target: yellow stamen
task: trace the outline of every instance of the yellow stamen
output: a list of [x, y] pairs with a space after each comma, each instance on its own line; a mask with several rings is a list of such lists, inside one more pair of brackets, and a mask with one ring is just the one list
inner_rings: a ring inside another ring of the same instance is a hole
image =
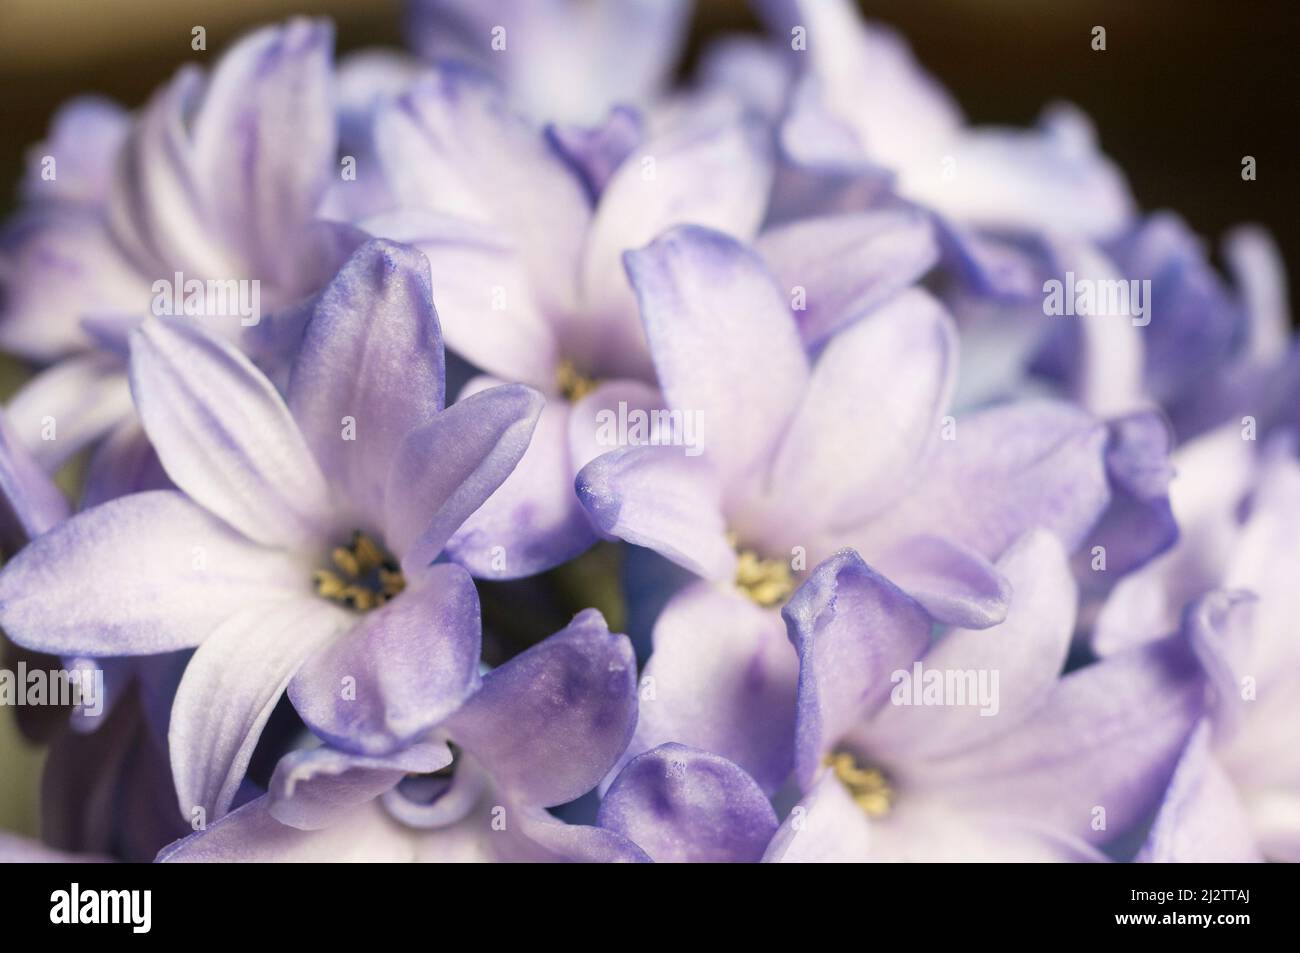
[[855, 803], [870, 817], [879, 818], [887, 815], [892, 807], [894, 792], [884, 774], [877, 769], [860, 767], [850, 753], [838, 752], [826, 756], [822, 763], [831, 768], [836, 777], [845, 785]]
[[558, 365], [556, 372], [556, 384], [562, 396], [570, 402], [575, 402], [593, 391], [597, 385], [596, 380], [580, 372], [571, 360], [565, 359]]
[[348, 546], [335, 548], [329, 556], [335, 568], [317, 570], [313, 575], [313, 588], [322, 597], [360, 611], [368, 611], [383, 605], [406, 588], [404, 577], [397, 565], [386, 557], [379, 545], [364, 533], [356, 532]]
[[313, 575], [314, 588], [317, 593], [327, 599], [338, 600], [346, 587], [344, 582], [334, 573], [328, 570], [317, 570]]
[[358, 577], [361, 573], [359, 561], [351, 550], [341, 547], [336, 547], [331, 554], [332, 563], [348, 578], [353, 579]]
[[[752, 550], [739, 548], [735, 585], [757, 604], [766, 608], [785, 604], [797, 586], [788, 562], [782, 559], [762, 558]], [[735, 537], [731, 543], [736, 546]]]
[[352, 551], [357, 560], [362, 573], [371, 571], [379, 567], [384, 560], [382, 552], [376, 543], [369, 537], [357, 531], [353, 536]]
[[404, 590], [405, 583], [403, 574], [399, 571], [380, 569], [378, 575], [383, 595], [390, 597], [394, 596]]

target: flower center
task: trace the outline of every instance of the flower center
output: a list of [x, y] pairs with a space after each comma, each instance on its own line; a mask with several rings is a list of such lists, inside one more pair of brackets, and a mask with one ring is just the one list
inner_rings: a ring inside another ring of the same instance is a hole
[[449, 789], [454, 779], [460, 750], [453, 744], [448, 744], [453, 756], [452, 761], [439, 770], [429, 773], [409, 773], [398, 783], [403, 795], [418, 804], [427, 805], [434, 803]]
[[852, 755], [846, 752], [837, 752], [826, 756], [823, 762], [845, 786], [856, 804], [871, 818], [880, 818], [888, 814], [894, 801], [895, 793], [884, 774], [877, 769], [860, 767]]
[[781, 605], [787, 601], [797, 587], [789, 563], [783, 559], [761, 557], [753, 550], [740, 548], [733, 533], [731, 541], [738, 554], [738, 561], [734, 584], [754, 602], [765, 608]]
[[570, 402], [575, 402], [593, 391], [598, 383], [595, 379], [580, 372], [571, 360], [565, 358], [558, 366], [556, 372], [556, 384], [563, 397]]
[[326, 599], [360, 611], [367, 611], [381, 606], [402, 591], [405, 586], [404, 576], [396, 562], [388, 556], [374, 540], [360, 531], [355, 531], [349, 545], [337, 547], [331, 553], [332, 568], [316, 570], [313, 575], [313, 583], [316, 593]]

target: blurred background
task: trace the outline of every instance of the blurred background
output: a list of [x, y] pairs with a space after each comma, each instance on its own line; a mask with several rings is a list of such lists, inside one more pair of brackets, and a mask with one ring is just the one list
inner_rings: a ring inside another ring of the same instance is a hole
[[[1214, 239], [1236, 222], [1255, 220], [1272, 227], [1290, 263], [1293, 288], [1300, 254], [1297, 115], [1300, 3], [1292, 0], [858, 0], [865, 13], [894, 25], [907, 35], [922, 63], [950, 88], [973, 121], [1028, 125], [1047, 101], [1063, 98], [1078, 104], [1094, 119], [1104, 148], [1124, 168], [1144, 208], [1175, 207], [1202, 235]], [[255, 24], [297, 13], [330, 15], [337, 23], [340, 51], [400, 42], [400, 0], [0, 0], [0, 210], [11, 206], [24, 151], [42, 136], [53, 108], [71, 95], [94, 90], [134, 106], [177, 67], [195, 57], [214, 58], [233, 36]], [[757, 29], [745, 0], [698, 0], [686, 71], [707, 39], [724, 31]], [[190, 29], [199, 24], [208, 30], [208, 52], [191, 52]], [[1247, 153], [1258, 160], [1258, 181], [1242, 182], [1239, 163]], [[1107, 28], [1108, 50], [1094, 53], [1089, 44], [1094, 25]]]
[[[1300, 261], [1297, 110], [1300, 2], [1294, 0], [870, 0], [860, 0], [863, 11], [905, 32], [923, 65], [952, 91], [973, 122], [1028, 125], [1048, 101], [1064, 98], [1082, 107], [1096, 124], [1103, 149], [1125, 169], [1139, 203], [1146, 209], [1174, 208], [1212, 243], [1236, 222], [1257, 221], [1272, 229], [1288, 262], [1293, 290]], [[62, 100], [92, 90], [135, 107], [182, 62], [215, 58], [233, 37], [251, 26], [295, 14], [326, 14], [336, 21], [340, 51], [400, 43], [400, 0], [0, 0], [0, 214], [11, 209], [26, 150], [44, 135], [49, 118]], [[34, 831], [38, 752], [20, 745], [6, 709], [0, 709], [0, 827]], [[682, 72], [688, 72], [704, 43], [723, 32], [758, 28], [743, 0], [697, 0], [694, 31]], [[190, 30], [200, 24], [207, 30], [207, 53], [192, 52]], [[1244, 155], [1256, 157], [1258, 180], [1243, 183], [1240, 172]], [[1091, 50], [1091, 30], [1099, 24], [1107, 29], [1107, 51]], [[12, 381], [19, 368], [0, 369]]]

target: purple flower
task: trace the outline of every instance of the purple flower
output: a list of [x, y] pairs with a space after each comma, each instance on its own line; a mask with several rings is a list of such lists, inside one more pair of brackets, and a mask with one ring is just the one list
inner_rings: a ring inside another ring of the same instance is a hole
[[[796, 775], [807, 795], [770, 850], [769, 859], [1087, 859], [1095, 853], [1084, 845], [1107, 843], [1142, 821], [1159, 798], [1201, 708], [1202, 680], [1194, 661], [1181, 645], [1169, 643], [1124, 654], [1059, 677], [1074, 629], [1075, 590], [1062, 547], [1053, 535], [1036, 530], [1016, 542], [997, 563], [1016, 593], [1005, 621], [986, 631], [953, 629], [932, 640], [929, 618], [920, 606], [849, 552], [820, 565], [784, 610], [800, 660], [795, 755]], [[994, 691], [977, 702], [929, 694], [936, 675], [946, 687], [956, 674], [969, 687], [972, 675], [989, 679]]]
[[1058, 106], [1046, 112], [1036, 131], [968, 127], [953, 97], [918, 66], [904, 40], [885, 27], [861, 21], [850, 3], [839, 0], [769, 0], [759, 5], [781, 47], [798, 50], [791, 58], [799, 65], [778, 130], [783, 155], [800, 181], [792, 198], [806, 209], [810, 200], [844, 208], [887, 191], [938, 213], [962, 236], [967, 229], [1105, 237], [1116, 233], [1131, 218], [1132, 202], [1119, 171], [1096, 151], [1092, 127], [1078, 111]]
[[519, 108], [543, 121], [594, 123], [614, 104], [647, 105], [664, 89], [682, 47], [692, 7], [690, 0], [614, 0], [592, 5], [575, 0], [506, 0], [489, 5], [467, 0], [407, 0], [407, 32], [413, 48], [429, 61], [459, 60], [494, 72]]
[[1121, 582], [1103, 607], [1094, 630], [1094, 645], [1104, 654], [1126, 651], [1160, 634], [1178, 630], [1200, 658], [1210, 682], [1212, 703], [1203, 726], [1190, 742], [1142, 856], [1151, 860], [1300, 860], [1300, 812], [1296, 800], [1300, 763], [1294, 751], [1295, 699], [1300, 688], [1300, 657], [1292, 627], [1300, 608], [1295, 581], [1300, 570], [1300, 468], [1289, 440], [1272, 441], [1257, 460], [1237, 427], [1231, 425], [1188, 444], [1176, 457], [1180, 473], [1172, 488], [1173, 503], [1185, 535], [1179, 546]]
[[[224, 54], [208, 79], [195, 67], [182, 68], [134, 118], [101, 103], [78, 101], [64, 109], [45, 148], [57, 164], [56, 190], [35, 181], [27, 191], [34, 200], [6, 229], [0, 243], [0, 281], [5, 285], [0, 344], [32, 360], [57, 363], [28, 383], [9, 404], [10, 423], [43, 467], [51, 472], [85, 446], [111, 434], [95, 462], [101, 473], [111, 473], [139, 458], [142, 451], [123, 364], [129, 331], [151, 312], [158, 296], [155, 282], [223, 281], [257, 282], [259, 308], [275, 312], [316, 289], [342, 264], [337, 228], [311, 225], [335, 166], [335, 127], [331, 67], [332, 27], [321, 21], [296, 20], [249, 34]], [[237, 341], [247, 317], [227, 314], [193, 319]], [[45, 158], [34, 154], [30, 182]]]
[[[636, 720], [636, 671], [631, 646], [625, 636], [610, 634], [598, 611], [586, 610], [564, 629], [485, 675], [479, 688], [422, 736], [383, 756], [366, 754], [357, 747], [328, 746], [291, 752], [279, 762], [268, 793], [162, 852], [159, 860], [297, 860], [328, 859], [458, 861], [477, 860], [642, 860], [644, 855], [625, 839], [603, 828], [565, 824], [544, 809], [573, 800], [593, 788], [625, 748]], [[403, 679], [405, 659], [377, 650], [371, 661], [389, 677]]]
[[[443, 68], [378, 115], [375, 138], [398, 209], [361, 223], [370, 232], [413, 244], [428, 255], [449, 347], [495, 378], [527, 383], [549, 396], [534, 441], [515, 474], [448, 544], [449, 553], [480, 574], [509, 578], [530, 575], [576, 556], [598, 539], [573, 492], [573, 475], [599, 452], [597, 417], [620, 406], [644, 412], [661, 406], [633, 295], [619, 261], [624, 250], [643, 244], [675, 221], [697, 221], [746, 238], [756, 232], [766, 204], [771, 164], [759, 130], [733, 113], [689, 117], [650, 139], [612, 173], [592, 209], [585, 182], [556, 150], [555, 142], [510, 113], [495, 85], [468, 70]], [[485, 385], [477, 380], [467, 394]]]
[[[1202, 681], [1192, 657], [1176, 642], [1136, 650], [1060, 677], [1074, 625], [1075, 592], [1062, 546], [1050, 533], [1035, 530], [1014, 544], [999, 563], [1017, 593], [1005, 621], [985, 631], [953, 629], [932, 638], [929, 614], [848, 550], [819, 565], [784, 611], [799, 658], [795, 770], [804, 795], [780, 825], [760, 785], [738, 765], [713, 754], [670, 743], [630, 760], [605, 794], [598, 822], [626, 836], [658, 861], [836, 861], [1105, 860], [1097, 848], [1142, 821], [1158, 799], [1200, 711]], [[933, 677], [940, 686], [961, 680], [972, 692], [969, 698], [930, 697]], [[976, 698], [975, 681], [994, 690]]]
[[761, 787], [742, 769], [718, 755], [670, 742], [636, 756], [623, 768], [602, 799], [598, 819], [599, 826], [625, 836], [656, 862], [756, 862], [761, 859], [778, 826], [777, 816]]
[[644, 708], [634, 751], [677, 740], [730, 758], [772, 790], [788, 772], [796, 661], [776, 611], [796, 585], [798, 572], [849, 545], [943, 623], [985, 628], [1004, 618], [1011, 589], [991, 562], [1024, 532], [1038, 525], [1056, 531], [1071, 552], [1083, 545], [1112, 497], [1105, 466], [1106, 426], [1066, 405], [1043, 402], [1012, 404], [951, 418], [947, 410], [958, 357], [952, 322], [939, 304], [919, 289], [905, 292], [832, 338], [811, 368], [784, 298], [755, 255], [733, 240], [698, 228], [680, 228], [626, 258], [668, 408], [703, 420], [703, 454], [691, 457], [673, 445], [626, 447], [601, 456], [579, 473], [577, 491], [603, 531], [658, 552], [704, 578], [670, 599], [656, 625], [653, 656], [645, 673], [655, 681], [659, 701]]
[[[368, 752], [389, 753], [446, 716], [477, 683], [478, 619], [467, 614], [474, 584], [459, 566], [431, 565], [454, 530], [505, 478], [524, 451], [542, 403], [538, 394], [518, 384], [494, 388], [444, 410], [441, 338], [422, 255], [400, 246], [373, 241], [357, 252], [322, 296], [305, 328], [285, 400], [240, 351], [183, 323], [151, 321], [132, 334], [131, 383], [143, 427], [178, 490], [133, 494], [87, 510], [34, 540], [0, 572], [0, 623], [16, 643], [45, 652], [110, 656], [152, 654], [197, 647], [176, 695], [169, 726], [172, 761], [182, 812], [220, 815], [230, 806], [262, 727], [286, 685], [305, 718], [326, 738], [346, 737]], [[340, 667], [363, 705], [330, 706], [341, 690]], [[370, 659], [382, 647], [399, 675], [381, 680]]]

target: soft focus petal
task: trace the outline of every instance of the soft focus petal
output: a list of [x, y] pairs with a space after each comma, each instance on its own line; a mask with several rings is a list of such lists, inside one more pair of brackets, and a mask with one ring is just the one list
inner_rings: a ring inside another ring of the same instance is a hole
[[622, 770], [601, 801], [599, 825], [622, 834], [647, 852], [657, 862], [757, 862], [777, 828], [777, 817], [761, 788], [746, 772], [725, 758], [678, 744], [664, 744], [633, 759]]
[[1263, 362], [1279, 361], [1286, 355], [1289, 337], [1290, 315], [1285, 264], [1280, 251], [1272, 237], [1266, 230], [1257, 226], [1242, 226], [1230, 232], [1224, 241], [1224, 255], [1236, 279], [1249, 321], [1249, 354], [1253, 359]]
[[1014, 728], [1032, 714], [1054, 690], [1065, 661], [1075, 624], [1077, 591], [1063, 547], [1049, 532], [1033, 531], [1012, 545], [997, 564], [1012, 592], [1005, 621], [984, 630], [956, 629], [944, 634], [921, 661], [925, 669], [942, 673], [971, 671], [996, 677], [987, 707], [971, 697], [965, 705], [931, 706], [883, 705], [860, 740], [868, 750], [903, 758], [936, 758], [966, 750]]
[[845, 0], [763, 0], [758, 8], [781, 43], [788, 43], [794, 26], [803, 26], [807, 33], [807, 50], [813, 74], [820, 82], [827, 107], [854, 131], [860, 148], [876, 160], [891, 166], [909, 164], [947, 138], [961, 121], [961, 114], [950, 94], [918, 65], [905, 39], [882, 25], [861, 21], [853, 5]]
[[149, 282], [159, 278], [171, 280], [173, 270], [194, 277], [234, 277], [242, 274], [240, 250], [227, 247], [219, 233], [207, 227], [209, 213], [208, 198], [195, 181], [190, 121], [204, 89], [202, 70], [189, 63], [155, 93], [136, 118], [117, 165], [107, 213], [113, 238]]
[[767, 454], [797, 405], [808, 376], [807, 362], [788, 305], [758, 257], [730, 237], [701, 228], [682, 227], [668, 231], [644, 249], [628, 253], [625, 260], [637, 297], [662, 391], [670, 408], [700, 415], [705, 457], [728, 479], [744, 474]]
[[1230, 738], [1242, 722], [1253, 714], [1255, 697], [1244, 692], [1243, 685], [1257, 677], [1255, 648], [1263, 634], [1255, 624], [1260, 602], [1255, 595], [1239, 591], [1213, 590], [1188, 606], [1182, 629], [1205, 672], [1210, 689], [1210, 706], [1215, 729], [1220, 739]]
[[573, 306], [578, 264], [590, 214], [583, 186], [539, 132], [511, 112], [498, 87], [475, 70], [445, 64], [423, 78], [410, 92], [377, 115], [375, 130], [377, 149], [398, 206], [436, 212], [496, 228], [518, 249], [523, 267], [532, 281], [537, 303], [544, 309]]
[[96, 315], [127, 315], [134, 317], [147, 313], [150, 301], [150, 285], [133, 268], [107, 234], [101, 219], [91, 212], [60, 207], [18, 214], [0, 233], [0, 347], [33, 361], [48, 361], [85, 348], [90, 341], [82, 329], [82, 319]]
[[477, 684], [481, 635], [478, 597], [471, 578], [457, 566], [439, 565], [408, 581], [408, 588], [385, 605], [363, 616], [346, 635], [328, 644], [305, 662], [288, 687], [295, 708], [314, 733], [343, 750], [373, 755], [388, 754], [410, 743], [441, 721], [465, 699]]
[[[569, 445], [570, 404], [557, 398], [549, 400], [541, 410], [529, 444], [514, 470], [480, 507], [467, 517], [445, 546], [449, 557], [469, 569], [477, 578], [520, 578], [550, 569], [578, 555], [596, 542], [597, 534], [574, 492], [574, 468]], [[472, 381], [461, 401], [473, 399], [479, 388], [496, 382], [481, 379]]]
[[480, 368], [505, 379], [549, 390], [553, 386], [557, 363], [557, 345], [548, 319], [534, 299], [532, 285], [519, 252], [502, 228], [410, 208], [370, 217], [363, 224], [371, 234], [413, 245], [426, 255], [430, 267], [438, 314], [448, 347]]
[[0, 411], [0, 543], [6, 554], [16, 551], [30, 539], [43, 533], [69, 516], [70, 508], [64, 495], [30, 456], [11, 429], [5, 413]]
[[1263, 859], [1255, 845], [1250, 822], [1232, 784], [1211, 753], [1209, 724], [1203, 723], [1191, 737], [1171, 781], [1158, 815], [1137, 858], [1139, 862], [1162, 863], [1230, 863], [1257, 862]]
[[201, 808], [206, 818], [217, 818], [229, 811], [262, 730], [293, 674], [311, 652], [349, 626], [350, 614], [340, 607], [305, 594], [299, 598], [240, 611], [214, 629], [187, 665], [172, 708], [168, 742], [181, 813], [189, 819]]
[[899, 192], [965, 224], [986, 229], [1056, 231], [1098, 238], [1110, 237], [1124, 227], [1135, 211], [1123, 174], [1097, 149], [1094, 131], [1087, 118], [1071, 107], [1057, 105], [1044, 114], [1037, 129], [1029, 131], [982, 128], [965, 131], [936, 144], [902, 171]]
[[193, 178], [203, 191], [209, 228], [222, 235], [228, 245], [239, 250], [250, 273], [263, 274], [283, 286], [292, 286], [297, 276], [293, 251], [301, 246], [301, 230], [313, 216], [336, 167], [336, 130], [332, 63], [333, 29], [328, 21], [295, 19], [282, 26], [264, 28], [248, 34], [225, 53], [214, 70], [193, 123]]
[[[129, 129], [130, 117], [126, 109], [109, 99], [94, 95], [84, 95], [72, 99], [60, 106], [51, 121], [48, 139], [29, 149], [27, 174], [23, 183], [24, 197], [30, 201], [56, 200], [95, 203], [102, 200], [112, 180], [115, 160]], [[46, 175], [46, 159], [52, 159], [51, 175]]]
[[795, 765], [798, 779], [805, 787], [810, 784], [823, 758], [878, 707], [890, 692], [893, 671], [908, 668], [929, 643], [932, 620], [921, 606], [863, 562], [855, 552], [846, 550], [817, 566], [782, 611], [800, 661], [799, 686], [795, 741]]
[[997, 558], [1013, 540], [1037, 525], [1053, 531], [1073, 552], [1102, 512], [1110, 497], [1104, 459], [1107, 430], [1103, 424], [1065, 404], [1042, 401], [1027, 401], [979, 411], [956, 418], [956, 439], [941, 442], [911, 492], [862, 529], [860, 547], [869, 553], [879, 550], [880, 543], [919, 533], [938, 535], [966, 545], [989, 558]]
[[288, 386], [288, 401], [294, 417], [330, 481], [346, 493], [347, 501], [361, 514], [381, 514], [392, 463], [408, 433], [431, 422], [443, 406], [445, 385], [442, 338], [432, 299], [427, 260], [417, 250], [377, 239], [360, 247], [322, 294], [307, 326]]
[[138, 420], [134, 417], [118, 425], [96, 448], [86, 472], [79, 508], [84, 510], [124, 495], [151, 490], [174, 489], [174, 485], [166, 473], [153, 447]]
[[945, 308], [921, 290], [902, 293], [873, 315], [834, 337], [817, 361], [803, 399], [782, 440], [770, 473], [771, 492], [779, 498], [776, 505], [798, 508], [803, 526], [823, 528], [857, 526], [910, 489], [927, 458], [939, 448], [939, 417], [946, 411], [956, 376], [957, 332]]
[[1170, 460], [1173, 438], [1168, 423], [1159, 412], [1144, 411], [1109, 422], [1110, 436], [1106, 452], [1106, 466], [1112, 494], [1111, 503], [1084, 543], [1090, 559], [1099, 545], [1105, 553], [1105, 572], [1116, 577], [1128, 575], [1174, 545], [1179, 535], [1179, 527], [1170, 502], [1169, 486], [1175, 472]]
[[407, 774], [428, 774], [439, 770], [452, 763], [453, 754], [444, 744], [417, 744], [385, 757], [358, 756], [327, 747], [291, 752], [278, 763], [270, 785], [270, 813], [281, 823], [303, 830], [317, 830], [345, 820], [348, 814], [391, 788]]
[[236, 349], [181, 322], [149, 321], [132, 335], [131, 387], [143, 425], [167, 473], [190, 497], [255, 541], [292, 547], [316, 540], [330, 521], [330, 502], [325, 479], [284, 402], [271, 383]]
[[547, 128], [547, 135], [555, 148], [582, 180], [592, 204], [596, 204], [612, 176], [642, 140], [645, 125], [641, 116], [636, 110], [621, 105], [613, 107], [599, 124], [592, 126], [582, 126], [566, 124], [552, 125]]
[[789, 294], [802, 288], [807, 299], [795, 315], [804, 342], [810, 346], [820, 343], [844, 325], [867, 314], [923, 276], [938, 260], [938, 248], [929, 218], [914, 209], [906, 208], [808, 218], [765, 231], [756, 241], [754, 246], [774, 273], [780, 287]]
[[775, 791], [790, 773], [798, 660], [787, 639], [779, 614], [760, 607], [732, 588], [697, 581], [672, 597], [659, 616], [653, 631], [653, 652], [642, 676], [643, 701], [632, 753], [640, 752], [673, 741], [725, 757], [749, 773], [766, 791]]
[[283, 598], [286, 593], [310, 593], [309, 569], [277, 552], [253, 544], [177, 492], [155, 491], [124, 497], [86, 511], [37, 538], [0, 571], [0, 624], [13, 642], [51, 654], [96, 656], [153, 654], [198, 645], [212, 629], [238, 609]]
[[270, 814], [271, 798], [267, 795], [252, 801], [200, 831], [170, 845], [158, 853], [158, 862], [206, 862], [319, 863], [352, 862], [387, 863], [413, 861], [416, 853], [414, 832], [404, 828], [385, 813], [377, 802], [361, 806], [336, 823], [320, 831], [304, 831], [280, 823]]
[[83, 448], [132, 415], [131, 393], [122, 364], [114, 357], [101, 354], [91, 354], [65, 359], [33, 377], [14, 395], [5, 411], [16, 433], [39, 464], [48, 472], [53, 472]]
[[813, 863], [866, 860], [871, 858], [874, 841], [874, 833], [870, 819], [851, 798], [847, 790], [831, 772], [825, 771], [816, 781], [783, 822], [771, 841], [764, 858], [764, 862]]
[[683, 453], [694, 453], [693, 443], [698, 436], [690, 427], [691, 419], [664, 409], [662, 397], [654, 387], [634, 380], [616, 380], [600, 383], [584, 396], [574, 401], [568, 421], [569, 446], [576, 471], [612, 448], [649, 444], [664, 444], [682, 448]]
[[[1064, 333], [1070, 341], [1072, 365], [1069, 384], [1082, 409], [1102, 417], [1131, 413], [1146, 406], [1147, 379], [1144, 373], [1153, 310], [1163, 304], [1142, 293], [1129, 297], [1112, 309], [1108, 294], [1104, 301], [1100, 288], [1128, 288], [1117, 265], [1091, 243], [1083, 240], [1059, 240], [1049, 243], [1054, 281], [1058, 282], [1062, 310], [1078, 311], [1065, 300], [1070, 288], [1098, 289], [1087, 313], [1076, 313], [1067, 318], [1055, 315], [1056, 321], [1071, 321]], [[1043, 282], [1044, 311], [1049, 290], [1056, 287]], [[1168, 318], [1162, 314], [1156, 329], [1163, 327]]]
[[1234, 423], [1181, 446], [1172, 459], [1174, 475], [1169, 487], [1169, 497], [1181, 540], [1174, 548], [1117, 581], [1100, 610], [1093, 631], [1093, 648], [1103, 656], [1162, 637], [1178, 629], [1185, 607], [1196, 598], [1219, 585], [1226, 576], [1233, 544], [1240, 532], [1238, 507], [1256, 474], [1254, 445], [1242, 439], [1240, 427]]
[[874, 561], [877, 570], [923, 606], [937, 623], [983, 629], [1001, 623], [1006, 617], [1012, 595], [1010, 583], [991, 562], [971, 549], [936, 536], [917, 536], [906, 539], [882, 553]]
[[[595, 122], [611, 104], [647, 102], [670, 77], [689, 22], [691, 5], [687, 0], [613, 0], [595, 5], [567, 0], [502, 0], [487, 7], [472, 0], [415, 0], [407, 6], [407, 33], [416, 50], [429, 60], [452, 58], [472, 61], [496, 72], [516, 99], [536, 117], [576, 122]], [[504, 56], [493, 45], [499, 29], [510, 53]]]
[[941, 761], [909, 765], [908, 783], [919, 785], [966, 809], [1025, 818], [1094, 843], [1102, 843], [1128, 830], [1158, 805], [1179, 756], [1202, 711], [1203, 682], [1195, 662], [1180, 641], [1170, 640], [1115, 656], [1065, 675], [1049, 698], [1030, 717], [992, 743]]
[[706, 578], [724, 581], [734, 573], [736, 556], [726, 538], [717, 476], [702, 457], [685, 455], [682, 448], [669, 446], [639, 446], [614, 450], [597, 458], [579, 472], [575, 484], [579, 499], [598, 527], [605, 533], [651, 549]]
[[611, 373], [632, 376], [646, 365], [635, 359], [644, 352], [642, 328], [634, 319], [634, 293], [620, 264], [626, 252], [643, 247], [673, 226], [687, 224], [712, 230], [746, 241], [756, 233], [765, 211], [771, 178], [771, 159], [766, 137], [758, 125], [747, 120], [689, 122], [647, 142], [615, 172], [600, 199], [585, 246], [582, 272], [583, 308], [565, 321], [564, 338], [580, 360]]
[[470, 515], [502, 485], [526, 451], [544, 402], [539, 393], [521, 385], [504, 385], [479, 392], [447, 408], [425, 426], [408, 434], [396, 452], [385, 498], [385, 540], [398, 555], [406, 571], [416, 571], [434, 560], [452, 535]]
[[587, 610], [576, 616], [569, 626], [484, 676], [481, 688], [445, 724], [452, 741], [472, 753], [499, 786], [524, 805], [545, 807], [571, 801], [595, 787], [626, 747], [636, 722], [636, 664], [627, 636], [611, 634], [597, 610]]
[[1261, 634], [1246, 664], [1263, 684], [1275, 677], [1284, 678], [1300, 668], [1300, 640], [1288, 636], [1300, 615], [1300, 587], [1295, 584], [1300, 575], [1300, 462], [1288, 454], [1276, 453], [1266, 460], [1250, 502], [1249, 517], [1230, 554], [1228, 570], [1223, 581], [1225, 588], [1247, 590], [1260, 596], [1255, 623]]

